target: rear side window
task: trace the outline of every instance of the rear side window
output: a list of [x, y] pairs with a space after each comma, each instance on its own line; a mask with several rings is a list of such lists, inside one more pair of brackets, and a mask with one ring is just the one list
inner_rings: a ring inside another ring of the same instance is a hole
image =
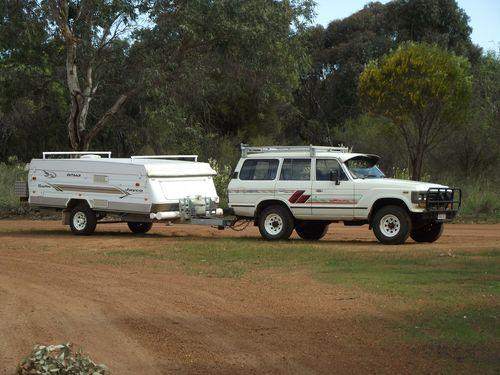
[[280, 176], [280, 180], [301, 180], [303, 181], [310, 180], [311, 163], [311, 159], [284, 159], [282, 167]]
[[238, 177], [242, 180], [274, 180], [276, 176], [279, 163], [277, 159], [249, 159], [244, 162]]
[[316, 159], [316, 181], [330, 181], [330, 173], [335, 170], [337, 170], [339, 175], [340, 180], [347, 180], [347, 177], [343, 171], [338, 161], [334, 159]]

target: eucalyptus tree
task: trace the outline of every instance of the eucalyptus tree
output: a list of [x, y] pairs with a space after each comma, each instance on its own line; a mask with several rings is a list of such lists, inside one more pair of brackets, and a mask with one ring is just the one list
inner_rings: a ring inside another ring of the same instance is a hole
[[[118, 50], [122, 55], [127, 48], [126, 40], [131, 34], [131, 28], [135, 26], [139, 11], [140, 2], [136, 0], [117, 0], [113, 1], [99, 0], [42, 0], [41, 4], [51, 22], [51, 27], [55, 34], [63, 43], [65, 54], [66, 81], [69, 93], [70, 103], [70, 111], [67, 121], [67, 130], [71, 148], [75, 150], [87, 150], [93, 140], [110, 121], [136, 89], [135, 87], [124, 88], [100, 114], [95, 114], [95, 121], [89, 121], [89, 115], [93, 101], [101, 87], [109, 87], [110, 83], [106, 75], [114, 61], [109, 55]], [[120, 45], [118, 49], [113, 47]]]

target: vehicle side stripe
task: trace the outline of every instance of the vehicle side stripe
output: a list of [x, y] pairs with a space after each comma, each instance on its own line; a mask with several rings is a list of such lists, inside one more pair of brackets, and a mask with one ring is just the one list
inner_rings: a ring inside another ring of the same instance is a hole
[[307, 202], [307, 201], [310, 197], [310, 195], [301, 195], [296, 202], [293, 203], [303, 203]]
[[302, 191], [295, 191], [289, 198], [289, 202], [291, 203], [295, 203], [297, 200], [305, 191], [301, 190]]

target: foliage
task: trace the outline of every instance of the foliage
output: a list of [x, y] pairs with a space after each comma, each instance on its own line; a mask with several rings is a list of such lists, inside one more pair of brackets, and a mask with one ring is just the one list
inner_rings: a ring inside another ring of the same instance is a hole
[[378, 2], [371, 2], [361, 10], [343, 19], [334, 20], [325, 29], [318, 27], [311, 29], [305, 39], [313, 61], [311, 70], [303, 76], [302, 84], [296, 94], [296, 104], [303, 117], [295, 125], [304, 143], [327, 143], [333, 145], [337, 142], [331, 130], [339, 127], [347, 120], [357, 117], [365, 111], [359, 102], [358, 89], [359, 76], [368, 62], [380, 58], [406, 41], [428, 42], [467, 58], [474, 64], [481, 54], [481, 49], [472, 44], [470, 37], [471, 29], [468, 23], [468, 18], [463, 9], [459, 8], [455, 0], [395, 0], [382, 4]]
[[36, 345], [28, 357], [21, 362], [16, 373], [20, 375], [39, 374], [85, 375], [101, 375], [110, 374], [105, 365], [94, 363], [89, 357], [80, 351], [73, 353], [71, 344], [66, 344], [45, 346], [43, 345]]
[[19, 181], [26, 180], [27, 174], [23, 164], [17, 162], [16, 158], [12, 158], [6, 163], [0, 163], [0, 210], [3, 211], [16, 212], [20, 211], [20, 207], [19, 198], [14, 195], [14, 185], [15, 181]]
[[484, 179], [480, 179], [472, 182], [466, 183], [461, 186], [463, 194], [462, 201], [462, 206], [459, 212], [459, 219], [470, 222], [480, 222], [485, 221], [500, 222], [500, 193], [496, 184]]
[[450, 53], [434, 45], [412, 42], [403, 44], [394, 52], [384, 57], [378, 62], [371, 62], [360, 77], [359, 88], [362, 101], [370, 113], [391, 119], [398, 127], [407, 147], [413, 179], [418, 180], [421, 176], [424, 153], [436, 145], [455, 131], [466, 114], [471, 87], [471, 78], [469, 74], [469, 65], [466, 59]]
[[[500, 134], [500, 54], [492, 51], [480, 58], [479, 62], [473, 66], [472, 94], [468, 116], [459, 125], [452, 137], [446, 139], [439, 151], [432, 159], [430, 164], [439, 170], [445, 171], [447, 175], [452, 175], [465, 180], [474, 178], [484, 180], [489, 179], [493, 181], [498, 181], [498, 175], [497, 171], [500, 166], [500, 149], [498, 141]], [[446, 169], [450, 164], [455, 167], [451, 169]]]
[[[460, 110], [437, 146], [426, 148], [421, 161], [423, 173], [432, 179], [458, 182], [476, 179], [495, 181], [500, 163], [500, 134], [499, 99], [500, 62], [498, 53], [484, 53], [471, 42], [468, 16], [455, 0], [393, 0], [384, 4], [373, 2], [346, 18], [332, 21], [327, 27], [314, 24], [314, 2], [310, 0], [256, 0], [240, 1], [210, 0], [148, 0], [90, 1], [20, 0], [6, 1], [0, 7], [0, 161], [6, 161], [12, 154], [24, 163], [46, 151], [60, 151], [72, 147], [68, 138], [68, 125], [80, 121], [79, 147], [110, 150], [118, 157], [136, 154], [197, 153], [202, 160], [215, 159], [221, 166], [234, 165], [239, 155], [238, 144], [346, 144], [356, 151], [376, 153], [382, 157], [382, 167], [389, 176], [395, 170], [408, 169], [409, 153], [399, 124], [387, 118], [371, 117], [359, 97], [359, 78], [365, 67], [413, 41], [440, 49], [439, 57], [453, 52], [464, 68], [470, 61], [473, 93], [460, 109], [469, 108], [467, 114]], [[75, 65], [82, 96], [68, 88], [67, 64], [69, 40], [63, 36], [58, 12], [66, 3], [68, 12], [63, 14], [76, 40]], [[68, 120], [75, 107], [75, 94], [88, 108], [88, 115]], [[11, 206], [9, 195], [4, 195], [2, 205]], [[96, 89], [90, 96], [85, 93], [87, 88]], [[118, 100], [120, 105], [108, 112]], [[98, 123], [98, 131], [89, 134]], [[412, 145], [411, 152], [420, 153]]]
[[218, 163], [216, 159], [209, 159], [210, 166], [218, 173], [214, 178], [214, 182], [218, 195], [220, 199], [220, 207], [227, 207], [228, 198], [227, 193], [227, 188], [232, 176], [233, 168], [229, 165], [222, 165]]

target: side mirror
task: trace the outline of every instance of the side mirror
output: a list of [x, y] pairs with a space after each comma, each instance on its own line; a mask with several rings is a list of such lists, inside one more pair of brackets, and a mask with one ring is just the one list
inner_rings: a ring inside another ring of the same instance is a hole
[[337, 170], [331, 170], [330, 173], [330, 181], [334, 181], [336, 186], [340, 184], [340, 180], [339, 171]]

